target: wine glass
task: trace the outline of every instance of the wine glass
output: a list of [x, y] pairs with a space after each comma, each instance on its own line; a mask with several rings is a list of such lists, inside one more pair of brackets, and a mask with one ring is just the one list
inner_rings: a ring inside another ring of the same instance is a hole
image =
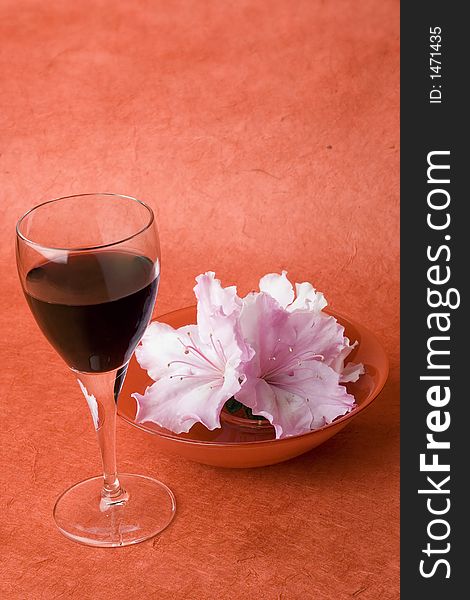
[[146, 204], [132, 197], [104, 193], [68, 196], [45, 202], [31, 209], [18, 221], [16, 229], [16, 251], [18, 272], [27, 302], [42, 332], [73, 372], [88, 403], [98, 440], [103, 466], [103, 475], [90, 478], [76, 484], [64, 492], [56, 502], [53, 515], [59, 530], [67, 537], [85, 544], [104, 547], [134, 544], [154, 536], [170, 524], [175, 512], [175, 499], [168, 487], [154, 478], [133, 474], [117, 474], [115, 448], [116, 403], [126, 374], [128, 363], [151, 318], [159, 283], [160, 267], [160, 246], [153, 212]]

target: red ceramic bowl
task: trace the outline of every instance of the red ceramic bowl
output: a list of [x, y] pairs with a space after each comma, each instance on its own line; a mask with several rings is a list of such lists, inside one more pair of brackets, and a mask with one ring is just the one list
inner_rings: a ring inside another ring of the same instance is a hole
[[[131, 360], [127, 376], [119, 398], [118, 413], [125, 421], [153, 435], [156, 444], [162, 449], [201, 463], [223, 467], [240, 468], [264, 466], [284, 461], [306, 452], [323, 443], [341, 430], [376, 398], [385, 384], [388, 374], [388, 360], [384, 350], [374, 334], [363, 326], [332, 311], [328, 311], [345, 327], [345, 335], [353, 341], [357, 340], [359, 345], [348, 358], [354, 362], [363, 362], [366, 371], [357, 382], [347, 385], [347, 390], [355, 396], [357, 407], [347, 414], [328, 425], [308, 433], [277, 440], [270, 424], [262, 421], [248, 421], [229, 414], [222, 414], [222, 427], [213, 431], [208, 430], [200, 424], [194, 425], [188, 434], [175, 434], [151, 422], [141, 424], [135, 422], [136, 402], [130, 395], [135, 392], [143, 393], [145, 388], [153, 382], [135, 360], [135, 356]], [[158, 321], [167, 323], [175, 328], [196, 322], [196, 307], [192, 306], [175, 311], [159, 317]]]

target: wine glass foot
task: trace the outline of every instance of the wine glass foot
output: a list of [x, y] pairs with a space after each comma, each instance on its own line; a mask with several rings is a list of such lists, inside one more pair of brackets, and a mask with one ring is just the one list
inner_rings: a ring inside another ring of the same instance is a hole
[[57, 500], [53, 513], [56, 524], [62, 534], [73, 540], [87, 545], [99, 547], [120, 547], [138, 543], [153, 537], [165, 529], [170, 523], [175, 515], [176, 505], [174, 496], [169, 488], [157, 480], [146, 476], [131, 474], [119, 474], [120, 485], [128, 493], [128, 500], [123, 503], [111, 504], [103, 504], [101, 495], [103, 484], [103, 477], [99, 476], [88, 479], [76, 484], [64, 492]]

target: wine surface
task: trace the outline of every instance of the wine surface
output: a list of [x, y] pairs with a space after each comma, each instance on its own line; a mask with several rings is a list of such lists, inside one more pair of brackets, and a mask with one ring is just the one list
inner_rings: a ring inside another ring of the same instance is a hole
[[103, 251], [86, 253], [69, 254], [65, 263], [49, 261], [40, 264], [28, 272], [25, 283], [25, 295], [35, 319], [46, 337], [71, 368], [84, 372], [104, 372], [120, 367], [129, 360], [151, 317], [158, 287], [158, 279], [153, 262], [149, 258], [128, 252]]

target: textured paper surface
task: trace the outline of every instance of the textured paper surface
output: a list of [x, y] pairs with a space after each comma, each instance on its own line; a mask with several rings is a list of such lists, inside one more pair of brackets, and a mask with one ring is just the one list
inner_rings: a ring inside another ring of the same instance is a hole
[[[148, 2], [0, 0], [1, 74], [0, 308], [2, 441], [1, 445], [0, 596], [4, 599], [76, 599], [277, 600], [395, 600], [398, 596], [398, 1], [203, 1]], [[381, 338], [391, 359], [390, 380], [371, 408], [325, 445], [288, 463], [262, 469], [225, 472], [158, 453], [150, 436], [118, 423], [119, 469], [158, 476], [176, 492], [179, 513], [169, 529], [153, 541], [120, 550], [92, 549], [69, 542], [56, 531], [51, 513], [54, 500], [68, 485], [99, 472], [98, 451], [88, 409], [77, 383], [38, 331], [23, 299], [14, 267], [14, 223], [34, 203], [56, 196], [91, 191], [113, 191], [142, 198], [156, 210], [162, 240], [162, 275], [157, 314], [193, 303], [193, 276], [210, 268], [227, 284], [237, 283], [242, 294], [256, 287], [261, 274], [285, 268], [293, 280], [314, 282], [335, 309], [361, 321]]]

